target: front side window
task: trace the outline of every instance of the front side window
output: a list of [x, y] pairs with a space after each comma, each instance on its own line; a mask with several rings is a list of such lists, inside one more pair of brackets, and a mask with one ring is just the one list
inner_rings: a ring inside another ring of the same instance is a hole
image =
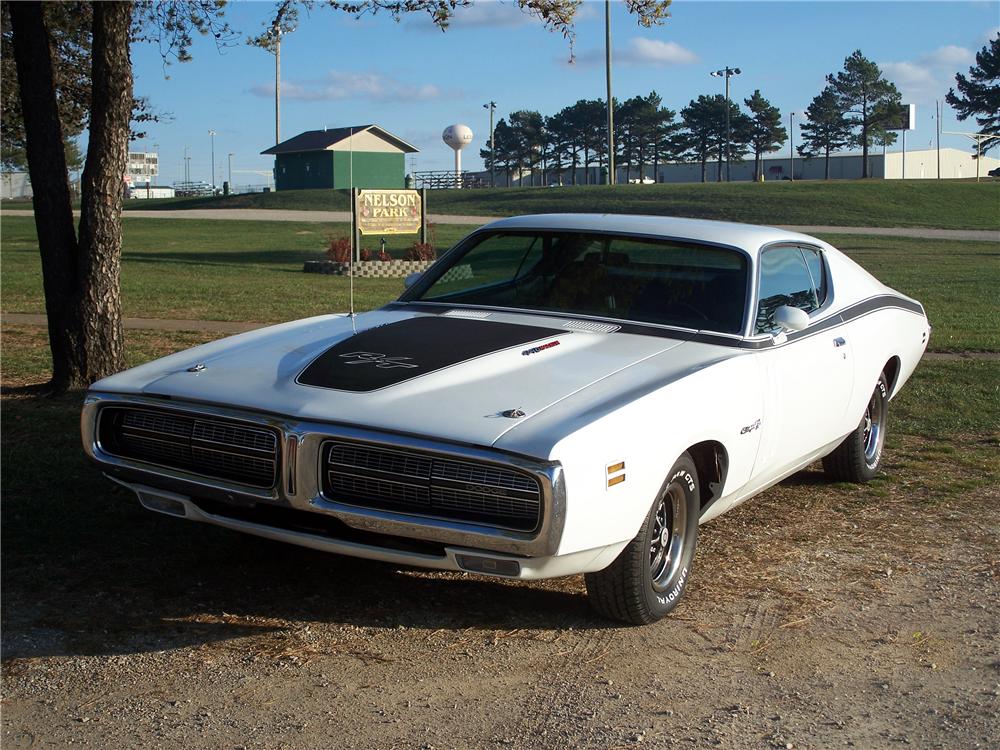
[[774, 313], [778, 307], [785, 305], [796, 307], [810, 313], [820, 308], [826, 298], [826, 283], [821, 254], [816, 250], [791, 246], [770, 248], [761, 255], [760, 268], [760, 284], [755, 329], [758, 334], [775, 330]]
[[438, 268], [403, 296], [402, 300], [489, 306], [588, 315], [736, 334], [742, 331], [746, 301], [748, 265], [747, 256], [735, 250], [689, 242], [562, 231], [491, 232], [472, 237], [466, 249], [452, 257], [449, 266]]

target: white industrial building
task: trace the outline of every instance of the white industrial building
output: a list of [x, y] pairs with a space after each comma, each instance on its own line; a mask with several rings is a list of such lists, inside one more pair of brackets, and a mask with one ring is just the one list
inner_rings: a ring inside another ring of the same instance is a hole
[[[933, 148], [905, 152], [905, 173], [903, 151], [869, 152], [869, 177], [875, 179], [937, 179], [939, 152]], [[787, 150], [785, 154], [773, 153], [762, 158], [765, 181], [786, 180], [792, 173], [796, 180], [824, 180], [826, 165], [823, 156], [807, 159], [797, 155], [792, 160]], [[974, 179], [977, 175], [977, 160], [970, 151], [943, 147], [940, 151], [940, 178], [945, 179]], [[659, 164], [655, 174], [651, 164], [644, 167], [643, 182], [672, 183], [701, 182], [701, 164], [697, 162]], [[839, 153], [830, 156], [829, 179], [860, 179], [862, 175], [862, 155], [858, 153]], [[522, 170], [520, 180], [516, 169], [511, 176], [510, 186], [554, 184], [573, 185], [572, 170], [566, 169], [560, 174], [548, 169], [543, 184], [540, 170]], [[754, 163], [751, 157], [730, 165], [731, 181], [749, 181], [753, 179]], [[602, 167], [592, 166], [587, 170], [576, 168], [576, 185], [603, 183]], [[983, 155], [978, 164], [980, 177], [986, 178], [988, 172], [1000, 167], [1000, 159]], [[638, 170], [618, 167], [617, 180], [619, 184], [639, 181]], [[705, 182], [716, 182], [720, 178], [718, 161], [710, 160], [705, 166]], [[499, 168], [496, 173], [496, 186], [507, 186], [507, 174]], [[473, 176], [488, 185], [490, 178], [489, 172], [477, 172]], [[722, 173], [724, 179], [726, 166], [723, 162]]]
[[[938, 151], [934, 149], [906, 151], [904, 171], [904, 156], [903, 151], [869, 152], [869, 177], [876, 179], [936, 179], [938, 175]], [[825, 178], [826, 160], [821, 156], [808, 159], [796, 155], [793, 159], [775, 154], [763, 157], [764, 180], [787, 179], [792, 172], [795, 179], [820, 180]], [[977, 173], [977, 161], [971, 151], [943, 147], [940, 151], [940, 178], [945, 179], [975, 178]], [[858, 153], [831, 154], [829, 179], [860, 179], [862, 175], [862, 155]], [[696, 182], [701, 180], [701, 163], [680, 163], [659, 166], [655, 181], [671, 183]], [[730, 169], [731, 181], [748, 181], [753, 179], [754, 164], [752, 157], [739, 163], [732, 163]], [[979, 165], [980, 175], [985, 178], [989, 171], [1000, 167], [1000, 159], [983, 156]], [[709, 162], [706, 166], [706, 181], [718, 180], [718, 162]], [[647, 176], [652, 178], [652, 168], [648, 167]], [[624, 178], [623, 170], [619, 170], [619, 177]]]

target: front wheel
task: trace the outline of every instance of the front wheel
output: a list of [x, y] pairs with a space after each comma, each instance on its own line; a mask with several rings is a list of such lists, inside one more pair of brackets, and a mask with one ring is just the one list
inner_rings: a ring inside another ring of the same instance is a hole
[[886, 436], [889, 403], [887, 377], [882, 372], [873, 392], [860, 423], [831, 454], [823, 458], [824, 471], [837, 481], [864, 483], [875, 477], [881, 464], [883, 450]]
[[652, 623], [662, 618], [674, 608], [684, 592], [691, 568], [697, 539], [700, 497], [696, 467], [686, 452], [675, 463], [636, 536], [606, 569], [585, 575], [589, 598], [595, 609], [606, 617], [638, 625]]

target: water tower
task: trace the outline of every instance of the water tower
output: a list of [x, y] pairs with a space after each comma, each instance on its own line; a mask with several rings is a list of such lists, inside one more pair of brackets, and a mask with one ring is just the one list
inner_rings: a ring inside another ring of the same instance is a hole
[[463, 124], [455, 124], [447, 127], [443, 132], [442, 137], [445, 143], [455, 151], [455, 187], [462, 187], [461, 168], [461, 151], [471, 143], [473, 139], [473, 132], [469, 127]]

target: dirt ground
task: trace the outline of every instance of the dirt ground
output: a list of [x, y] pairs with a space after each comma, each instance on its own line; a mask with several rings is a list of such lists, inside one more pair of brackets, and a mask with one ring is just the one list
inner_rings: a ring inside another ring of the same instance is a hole
[[[78, 746], [104, 748], [605, 748], [632, 747], [817, 748], [1000, 748], [1000, 502], [996, 442], [897, 438], [886, 457], [886, 477], [862, 488], [828, 484], [820, 471], [807, 471], [702, 528], [693, 580], [683, 603], [663, 622], [643, 628], [618, 628], [590, 614], [580, 578], [525, 584], [394, 568], [277, 545], [136, 510], [127, 510], [129, 534], [107, 540], [101, 549], [38, 550], [38, 554], [7, 562], [4, 574], [2, 740], [4, 749]], [[72, 502], [135, 504], [126, 493], [108, 487], [105, 498], [72, 498]]]

